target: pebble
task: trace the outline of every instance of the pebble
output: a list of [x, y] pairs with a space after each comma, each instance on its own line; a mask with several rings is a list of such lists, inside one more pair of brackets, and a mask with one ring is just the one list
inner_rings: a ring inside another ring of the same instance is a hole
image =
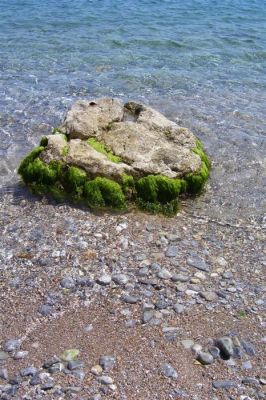
[[72, 371], [78, 369], [83, 368], [84, 364], [82, 361], [76, 360], [73, 360], [69, 361], [67, 365], [68, 369]]
[[192, 349], [193, 352], [197, 354], [201, 352], [202, 351], [202, 347], [201, 345], [196, 343], [196, 344], [193, 345], [191, 349]]
[[6, 368], [0, 368], [0, 378], [6, 380], [8, 380], [8, 372]]
[[82, 381], [85, 377], [85, 372], [82, 370], [77, 370], [79, 369], [71, 371], [71, 375], [76, 377], [77, 378]]
[[201, 297], [205, 299], [207, 301], [212, 302], [210, 301], [215, 301], [217, 298], [217, 294], [214, 292], [208, 291], [204, 291], [199, 293]]
[[172, 395], [174, 399], [179, 400], [181, 398], [188, 398], [189, 396], [189, 395], [185, 390], [179, 389], [174, 389], [174, 390]]
[[33, 386], [39, 385], [43, 382], [42, 381], [40, 377], [39, 374], [35, 374], [30, 381], [30, 385]]
[[43, 304], [39, 309], [39, 313], [43, 315], [44, 316], [51, 316], [53, 314], [54, 310], [55, 309], [51, 306], [46, 304]]
[[227, 389], [237, 387], [237, 385], [234, 381], [230, 380], [215, 380], [214, 382], [213, 380], [212, 386], [216, 389]]
[[101, 285], [105, 286], [110, 284], [112, 279], [110, 275], [105, 274], [101, 276], [97, 279], [97, 283]]
[[242, 340], [241, 343], [242, 346], [245, 351], [248, 355], [252, 357], [255, 356], [255, 349], [253, 345], [251, 343], [244, 340]]
[[211, 346], [209, 349], [209, 352], [213, 357], [215, 359], [219, 358], [220, 354], [220, 350], [219, 348], [215, 346]]
[[246, 361], [242, 363], [242, 368], [246, 370], [251, 369], [252, 369], [252, 365], [250, 361]]
[[116, 284], [121, 285], [126, 285], [128, 282], [128, 277], [126, 275], [122, 274], [113, 274], [112, 277], [112, 279]]
[[220, 337], [215, 343], [215, 345], [219, 348], [221, 353], [221, 357], [227, 359], [231, 357], [234, 353], [234, 349], [232, 340], [230, 337], [226, 336], [222, 337]]
[[157, 273], [158, 278], [165, 280], [171, 279], [172, 275], [167, 269], [161, 269], [158, 273], [158, 275]]
[[144, 311], [142, 319], [142, 321], [144, 324], [149, 322], [150, 321], [151, 321], [154, 316], [154, 310], [148, 310]]
[[178, 375], [176, 370], [170, 365], [172, 364], [166, 363], [164, 364], [163, 364], [161, 368], [162, 370], [163, 375], [168, 378], [175, 379], [177, 379]]
[[190, 277], [188, 275], [178, 274], [174, 274], [171, 279], [172, 279], [173, 282], [182, 282], [184, 283], [189, 281]]
[[9, 354], [7, 352], [1, 351], [0, 352], [0, 361], [3, 361], [9, 358]]
[[37, 368], [36, 368], [32, 366], [25, 368], [20, 371], [20, 374], [22, 377], [33, 376], [38, 372]]
[[214, 362], [214, 358], [213, 357], [210, 353], [206, 352], [200, 352], [199, 354], [198, 352], [197, 359], [201, 364], [205, 365], [209, 365], [213, 363]]
[[91, 368], [91, 373], [94, 375], [98, 376], [102, 374], [103, 370], [103, 369], [100, 365], [96, 365]]
[[165, 254], [167, 258], [168, 257], [176, 257], [178, 253], [178, 247], [176, 246], [169, 246]]
[[122, 298], [123, 301], [130, 304], [135, 304], [140, 300], [139, 297], [131, 295], [123, 295]]
[[41, 387], [42, 390], [46, 391], [50, 390], [54, 387], [54, 383], [52, 379], [49, 379], [48, 381], [44, 383]]
[[204, 259], [203, 259], [198, 256], [193, 256], [195, 257], [190, 257], [187, 259], [187, 263], [188, 265], [198, 269], [202, 271], [208, 272], [209, 268]]
[[85, 325], [84, 331], [87, 332], [87, 333], [92, 331], [93, 330], [93, 326], [94, 325], [90, 324], [86, 326]]
[[64, 361], [71, 361], [75, 359], [76, 359], [80, 352], [78, 349], [68, 349], [66, 350], [61, 354], [60, 359]]
[[259, 386], [259, 382], [260, 383], [256, 378], [250, 377], [246, 377], [242, 379], [242, 383], [246, 385], [253, 386]]
[[70, 289], [75, 287], [76, 283], [74, 279], [72, 277], [68, 276], [69, 277], [64, 277], [61, 281], [60, 283], [61, 287], [65, 288], [66, 289]]
[[100, 366], [105, 370], [109, 370], [116, 362], [116, 358], [114, 356], [110, 356], [109, 355], [105, 356], [101, 356], [99, 362]]
[[196, 278], [200, 280], [206, 280], [206, 275], [201, 271], [197, 271], [194, 276]]
[[187, 349], [191, 349], [194, 344], [194, 341], [190, 339], [186, 339], [181, 341], [181, 345], [186, 349], [189, 350]]
[[15, 351], [20, 349], [22, 343], [21, 339], [11, 339], [6, 342], [5, 342], [3, 346], [3, 350], [6, 352], [10, 352]]
[[43, 364], [43, 368], [47, 369], [48, 368], [49, 368], [55, 364], [60, 362], [61, 361], [59, 357], [55, 356], [53, 357], [49, 360], [47, 361]]
[[179, 314], [183, 313], [185, 308], [184, 307], [182, 304], [176, 303], [173, 307], [174, 311], [178, 314]]
[[18, 360], [22, 359], [28, 356], [28, 351], [19, 351], [15, 353], [14, 353], [12, 357], [13, 359]]
[[176, 290], [179, 292], [185, 292], [187, 288], [187, 285], [183, 283], [180, 283], [176, 286]]
[[104, 375], [100, 377], [99, 376], [99, 381], [100, 383], [105, 385], [109, 385], [113, 384], [113, 379], [111, 377]]

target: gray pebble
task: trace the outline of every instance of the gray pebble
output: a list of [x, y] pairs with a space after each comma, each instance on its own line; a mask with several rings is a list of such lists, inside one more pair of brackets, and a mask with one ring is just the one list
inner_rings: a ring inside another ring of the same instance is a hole
[[7, 352], [1, 351], [0, 352], [0, 361], [3, 361], [9, 358], [9, 354]]
[[200, 270], [204, 271], [208, 271], [209, 269], [209, 268], [204, 259], [203, 259], [198, 256], [192, 256], [194, 257], [190, 257], [187, 259], [187, 263], [188, 265]]
[[237, 385], [234, 381], [230, 380], [214, 380], [212, 384], [215, 389], [227, 389], [237, 387]]
[[75, 370], [71, 371], [71, 375], [75, 376], [77, 378], [82, 381], [85, 377], [85, 372], [82, 370], [76, 369], [78, 370]]
[[201, 364], [205, 365], [209, 365], [213, 363], [214, 362], [214, 358], [213, 357], [210, 353], [206, 352], [201, 352], [197, 355], [197, 359]]
[[113, 274], [112, 277], [112, 279], [116, 284], [121, 285], [126, 285], [128, 282], [128, 277], [126, 275], [122, 274]]
[[163, 364], [161, 368], [162, 372], [165, 377], [173, 379], [177, 379], [178, 375], [176, 371], [171, 365], [172, 364], [166, 363], [164, 364]]
[[142, 319], [142, 322], [145, 324], [152, 320], [152, 319], [154, 316], [154, 310], [147, 310], [145, 311], [144, 311]]
[[169, 246], [165, 254], [167, 258], [168, 257], [176, 257], [178, 253], [178, 247], [176, 246]]
[[176, 303], [173, 307], [174, 311], [178, 314], [180, 314], [184, 312], [184, 306], [182, 304]]
[[105, 385], [109, 385], [113, 384], [113, 379], [111, 377], [104, 375], [100, 377], [99, 376], [99, 381], [100, 383]]
[[22, 343], [21, 339], [11, 339], [4, 343], [3, 348], [5, 352], [10, 352], [15, 351], [19, 349], [20, 349], [21, 343]]
[[30, 385], [33, 386], [39, 385], [43, 382], [42, 381], [38, 373], [34, 375], [33, 376], [30, 381]]
[[215, 292], [209, 291], [203, 291], [199, 293], [201, 297], [205, 299], [205, 300], [210, 302], [213, 301], [217, 300], [217, 294]]
[[0, 378], [6, 380], [8, 380], [8, 372], [6, 368], [0, 368]]
[[69, 361], [67, 365], [68, 369], [72, 371], [78, 369], [83, 368], [84, 364], [82, 361], [76, 360], [73, 360]]
[[45, 368], [45, 369], [49, 368], [55, 364], [60, 362], [62, 360], [59, 357], [55, 356], [53, 357], [49, 360], [47, 361], [43, 364], [43, 368]]
[[46, 304], [43, 304], [39, 309], [39, 313], [43, 315], [44, 316], [51, 316], [53, 314], [54, 310], [55, 309], [51, 306]]
[[116, 362], [116, 358], [114, 356], [110, 356], [109, 355], [105, 356], [101, 356], [99, 360], [99, 365], [105, 370], [109, 370]]
[[108, 275], [106, 274], [101, 276], [97, 279], [97, 283], [104, 286], [109, 285], [111, 283], [111, 279], [112, 280], [110, 275]]
[[12, 356], [13, 359], [18, 360], [22, 359], [28, 356], [28, 351], [19, 351], [15, 353]]
[[215, 343], [215, 345], [219, 348], [221, 353], [221, 357], [227, 359], [231, 357], [234, 353], [234, 348], [233, 343], [231, 338], [227, 336], [226, 336], [219, 338]]
[[54, 383], [52, 379], [48, 379], [50, 380], [46, 380], [48, 381], [44, 383], [41, 387], [42, 390], [46, 391], [50, 390], [54, 387]]
[[20, 375], [23, 377], [31, 376], [35, 375], [38, 371], [37, 368], [36, 368], [32, 366], [25, 368], [20, 371]]
[[171, 279], [173, 280], [171, 281], [178, 282], [182, 282], [184, 283], [189, 281], [190, 277], [188, 275], [180, 274], [174, 274]]
[[255, 349], [253, 345], [249, 342], [243, 340], [242, 339], [241, 344], [247, 354], [252, 357], [253, 356], [255, 356]]
[[135, 304], [139, 301], [139, 297], [138, 297], [131, 295], [123, 295], [122, 298], [123, 301], [130, 304]]
[[253, 386], [259, 386], [260, 382], [256, 378], [250, 377], [246, 377], [242, 379], [242, 383], [246, 385]]
[[85, 333], [86, 331], [87, 333], [92, 331], [93, 330], [93, 326], [94, 325], [91, 324], [87, 325], [84, 329]]
[[252, 369], [252, 365], [250, 361], [246, 361], [242, 363], [242, 368], [246, 370], [251, 369]]
[[209, 349], [209, 352], [213, 357], [215, 359], [219, 358], [220, 354], [220, 350], [219, 348], [215, 346], [211, 346]]
[[171, 279], [172, 275], [169, 271], [165, 269], [161, 269], [158, 273], [158, 275], [157, 273], [158, 278], [166, 280]]

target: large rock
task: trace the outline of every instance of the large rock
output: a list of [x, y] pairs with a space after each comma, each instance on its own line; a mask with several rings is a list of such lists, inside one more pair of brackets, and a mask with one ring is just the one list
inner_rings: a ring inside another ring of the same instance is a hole
[[[81, 167], [93, 175], [108, 176], [111, 171], [111, 176], [121, 175], [126, 172], [138, 177], [150, 174], [162, 174], [171, 178], [179, 177], [192, 172], [199, 170], [201, 165], [201, 159], [192, 149], [196, 147], [196, 137], [187, 129], [177, 125], [152, 108], [132, 102], [124, 104], [117, 100], [104, 98], [93, 101], [79, 101], [71, 108], [59, 129], [70, 137], [70, 152], [69, 157], [66, 161]], [[128, 168], [122, 163], [115, 166], [106, 165], [103, 157], [99, 154], [92, 153], [91, 148], [85, 140], [90, 138], [95, 138], [104, 144], [110, 150], [127, 164]], [[94, 166], [98, 157], [98, 166]], [[77, 138], [82, 140], [74, 142]]]
[[[149, 209], [156, 210], [150, 204], [167, 204], [175, 200], [180, 193], [195, 194], [201, 191], [208, 176], [209, 162], [198, 139], [187, 129], [179, 126], [151, 108], [134, 102], [124, 104], [117, 99], [103, 98], [98, 100], [86, 101], [78, 101], [68, 112], [64, 121], [54, 134], [42, 138], [40, 147], [35, 149], [22, 162], [18, 171], [26, 183], [39, 192], [48, 191], [53, 194], [64, 193], [74, 195], [75, 199], [85, 199], [90, 206], [121, 206], [127, 200], [140, 200], [141, 205], [149, 203]], [[106, 179], [116, 181], [112, 186]], [[117, 197], [115, 202], [111, 201], [113, 196]], [[127, 179], [125, 185], [125, 175]]]

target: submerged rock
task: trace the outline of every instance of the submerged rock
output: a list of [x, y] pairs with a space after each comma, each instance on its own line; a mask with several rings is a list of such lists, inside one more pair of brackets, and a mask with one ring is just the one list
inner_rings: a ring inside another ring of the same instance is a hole
[[180, 194], [196, 194], [201, 192], [209, 174], [210, 163], [199, 140], [187, 129], [179, 126], [152, 108], [133, 102], [123, 104], [118, 100], [107, 98], [90, 101], [85, 100], [79, 101], [69, 110], [63, 123], [53, 134], [42, 138], [40, 146], [32, 151], [22, 162], [18, 171], [25, 183], [38, 193], [49, 193], [58, 198], [67, 196], [83, 202], [91, 207], [100, 208], [104, 207], [125, 208], [129, 202], [136, 202], [140, 207], [156, 212], [175, 213], [177, 209], [177, 200]]

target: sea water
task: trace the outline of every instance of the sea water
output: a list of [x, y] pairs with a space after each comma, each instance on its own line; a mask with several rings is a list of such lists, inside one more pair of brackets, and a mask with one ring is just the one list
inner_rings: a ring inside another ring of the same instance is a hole
[[133, 99], [153, 106], [181, 125], [190, 128], [203, 142], [213, 162], [212, 172], [207, 192], [191, 203], [191, 209], [213, 217], [262, 218], [265, 208], [266, 148], [265, 144], [266, 34], [266, 0], [258, 0], [88, 0], [1, 0], [0, 5], [0, 190], [4, 191], [19, 186], [16, 169], [20, 160], [39, 140], [42, 135], [47, 134], [60, 123], [66, 111], [77, 99], [104, 96], [114, 96], [123, 100]]

